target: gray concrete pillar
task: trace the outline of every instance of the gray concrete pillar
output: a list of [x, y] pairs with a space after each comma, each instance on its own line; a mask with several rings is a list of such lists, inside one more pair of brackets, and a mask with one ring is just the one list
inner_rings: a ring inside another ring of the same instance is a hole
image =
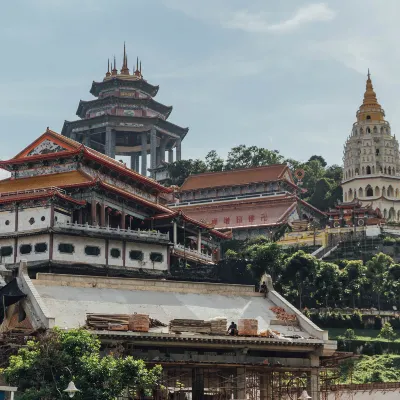
[[90, 133], [88, 132], [86, 132], [83, 136], [82, 142], [85, 146], [90, 147], [91, 147]]
[[173, 223], [173, 242], [175, 246], [177, 243], [177, 223], [175, 220]]
[[137, 153], [130, 153], [130, 168], [135, 171], [137, 171], [136, 168], [136, 166], [138, 155]]
[[139, 157], [140, 159], [140, 153], [136, 153], [135, 166], [135, 170], [136, 172], [140, 172], [139, 167], [140, 162]]
[[160, 161], [165, 161], [165, 155], [167, 140], [166, 138], [162, 138], [161, 142], [160, 143]]
[[76, 133], [75, 132], [71, 132], [70, 134], [70, 138], [73, 140], [76, 140]]
[[259, 378], [260, 378], [259, 382], [260, 400], [269, 400], [268, 395], [268, 378], [266, 374], [267, 373], [260, 373]]
[[161, 159], [160, 151], [160, 147], [156, 148], [156, 165], [157, 167], [160, 163]]
[[176, 144], [176, 161], [180, 161], [181, 159], [181, 139], [177, 139]]
[[174, 161], [173, 153], [173, 149], [169, 149], [168, 152], [168, 161], [169, 163], [173, 163]]
[[145, 176], [147, 176], [147, 134], [148, 133], [144, 132], [141, 135], [141, 174]]
[[[150, 168], [153, 169], [156, 167], [156, 156], [157, 142], [156, 131], [153, 127], [150, 133]], [[154, 173], [151, 174], [154, 175]]]
[[110, 157], [115, 158], [116, 137], [116, 133], [115, 130], [108, 126], [107, 125], [106, 130], [105, 154], [109, 156]]
[[198, 233], [197, 244], [197, 250], [200, 254], [201, 253], [202, 237], [202, 235], [200, 229]]

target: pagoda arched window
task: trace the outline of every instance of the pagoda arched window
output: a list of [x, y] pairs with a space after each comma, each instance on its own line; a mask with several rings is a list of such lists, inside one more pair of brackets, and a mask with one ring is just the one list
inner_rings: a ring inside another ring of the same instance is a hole
[[373, 195], [373, 190], [371, 186], [367, 186], [366, 189], [366, 197], [372, 197]]
[[353, 198], [353, 193], [352, 189], [349, 189], [348, 198], [350, 202]]
[[357, 167], [355, 170], [355, 175], [359, 175], [359, 170]]
[[371, 168], [372, 167], [368, 166], [366, 168], [366, 174], [369, 174], [367, 175], [371, 174]]
[[361, 188], [359, 188], [358, 193], [358, 197], [360, 198], [364, 197], [363, 194], [363, 189]]
[[394, 190], [392, 186], [393, 185], [389, 185], [389, 186], [387, 190], [387, 196], [390, 197], [394, 197]]
[[369, 127], [366, 128], [366, 133], [371, 133], [371, 131]]
[[386, 190], [385, 185], [382, 189], [382, 196], [384, 196], [385, 198], [386, 194]]
[[380, 190], [378, 186], [376, 186], [375, 189], [375, 196], [378, 197], [380, 196]]
[[389, 210], [389, 221], [394, 221], [396, 217], [396, 213], [394, 207], [391, 207]]
[[370, 114], [369, 116], [368, 114], [366, 117], [367, 120], [370, 120], [371, 118]]
[[378, 131], [376, 126], [374, 126], [373, 131], [375, 133], [379, 132]]
[[388, 174], [391, 175], [391, 168], [389, 165], [388, 170]]

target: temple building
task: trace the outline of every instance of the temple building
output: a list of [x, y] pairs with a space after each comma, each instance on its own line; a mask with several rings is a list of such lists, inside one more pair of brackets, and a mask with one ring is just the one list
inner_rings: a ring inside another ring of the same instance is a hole
[[396, 136], [392, 134], [389, 122], [385, 120], [385, 113], [378, 101], [374, 91], [369, 71], [366, 86], [363, 102], [356, 114], [357, 121], [353, 125], [352, 131], [345, 144], [343, 161], [344, 165], [342, 186], [344, 203], [351, 203], [358, 200], [364, 206], [370, 207], [389, 221], [400, 221], [400, 169], [399, 146]]
[[[62, 131], [63, 135], [84, 144], [112, 158], [118, 155], [130, 156], [131, 163], [130, 167], [135, 171], [147, 176], [149, 170], [153, 177], [159, 168], [163, 169], [165, 162], [173, 163], [175, 150], [175, 160], [181, 160], [181, 143], [188, 132], [188, 128], [184, 128], [167, 121], [173, 106], [167, 106], [153, 100], [160, 88], [149, 83], [143, 78], [141, 62], [136, 61], [136, 67], [131, 75], [128, 65], [128, 57], [124, 46], [123, 61], [121, 71], [117, 70], [115, 58], [112, 66], [108, 61], [108, 68], [103, 80], [99, 82], [93, 82], [90, 92], [96, 99], [88, 101], [81, 100], [76, 113], [80, 119], [75, 121], [65, 121]], [[150, 164], [146, 163], [148, 154], [150, 155]]]
[[319, 222], [325, 220], [325, 214], [300, 198], [301, 189], [296, 185], [289, 168], [285, 163], [267, 166], [201, 174], [189, 176], [185, 181], [176, 194], [178, 201], [169, 205], [172, 209], [177, 208], [183, 211], [187, 215], [209, 225], [223, 232], [232, 231], [235, 239], [245, 239], [253, 236], [262, 235], [272, 238], [277, 229], [286, 224], [306, 224], [312, 220]]
[[0, 162], [0, 167], [10, 172], [12, 177], [0, 181], [0, 247], [1, 263], [11, 267], [22, 259], [26, 259], [30, 268], [40, 270], [52, 269], [104, 272], [113, 270], [117, 273], [131, 274], [140, 270], [155, 273], [168, 273], [171, 264], [180, 262], [200, 264], [212, 264], [219, 258], [219, 242], [227, 236], [187, 216], [180, 210], [170, 210], [165, 204], [172, 191], [153, 180], [129, 169], [123, 164], [78, 142], [47, 129], [42, 135], [12, 159]]

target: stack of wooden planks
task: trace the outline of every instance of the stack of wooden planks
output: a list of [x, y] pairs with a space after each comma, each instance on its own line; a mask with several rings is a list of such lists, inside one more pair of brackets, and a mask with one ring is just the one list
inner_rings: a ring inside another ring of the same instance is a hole
[[86, 324], [89, 329], [98, 330], [115, 330], [126, 331], [131, 330], [136, 331], [147, 332], [151, 328], [167, 326], [156, 319], [149, 318], [149, 315], [137, 314], [99, 314], [91, 313], [87, 315]]
[[258, 320], [256, 319], [239, 319], [238, 322], [238, 334], [244, 336], [257, 336], [258, 334]]
[[134, 314], [129, 316], [128, 329], [132, 331], [143, 332], [147, 332], [149, 331], [150, 323], [149, 316], [144, 314], [138, 314]]
[[211, 332], [209, 333], [216, 335], [225, 335], [227, 331], [227, 320], [226, 318], [218, 317], [210, 320], [211, 328]]
[[211, 322], [203, 320], [187, 319], [174, 319], [170, 321], [169, 330], [170, 332], [177, 333], [183, 332], [202, 333], [211, 334]]

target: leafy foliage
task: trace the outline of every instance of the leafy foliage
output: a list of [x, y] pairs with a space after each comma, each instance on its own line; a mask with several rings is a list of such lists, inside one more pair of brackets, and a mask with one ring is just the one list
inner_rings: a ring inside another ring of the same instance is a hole
[[9, 366], [3, 371], [8, 383], [19, 388], [17, 399], [22, 400], [28, 400], [66, 398], [63, 391], [72, 379], [80, 391], [75, 396], [76, 400], [85, 399], [94, 399], [111, 400], [121, 395], [128, 387], [132, 390], [141, 393], [150, 390], [158, 381], [161, 371], [161, 367], [157, 366], [150, 370], [146, 369], [144, 362], [129, 356], [124, 357], [120, 354], [110, 354], [103, 357], [100, 356], [100, 341], [90, 333], [82, 329], [67, 331], [56, 329], [43, 334], [35, 341], [28, 342], [26, 347], [19, 350], [17, 355], [10, 357]]

